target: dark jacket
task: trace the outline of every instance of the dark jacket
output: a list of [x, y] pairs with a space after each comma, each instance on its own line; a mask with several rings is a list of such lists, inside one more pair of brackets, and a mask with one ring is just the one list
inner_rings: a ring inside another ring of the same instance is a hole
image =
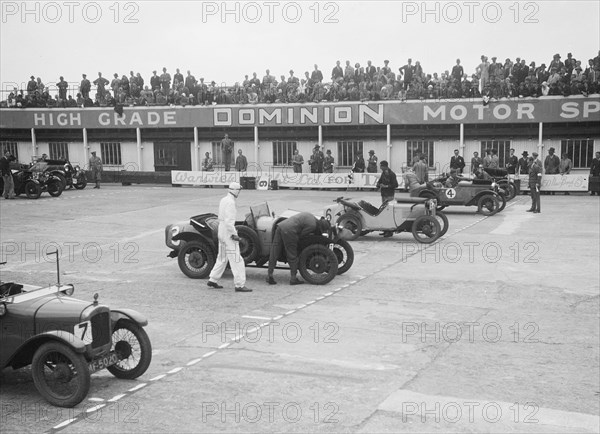
[[297, 239], [300, 239], [309, 235], [316, 233], [317, 225], [317, 219], [313, 214], [306, 212], [301, 212], [279, 223], [278, 226], [285, 237], [293, 237]]
[[592, 161], [592, 163], [590, 171], [591, 176], [600, 176], [600, 161], [598, 158], [594, 158]]
[[0, 160], [0, 175], [2, 176], [11, 175], [10, 164], [11, 161], [15, 161], [17, 159], [13, 156], [11, 155], [7, 157], [3, 156]]
[[393, 194], [395, 190], [398, 186], [397, 177], [395, 173], [390, 169], [388, 168], [383, 170], [381, 176], [377, 182], [376, 187], [381, 189], [381, 193], [384, 194], [386, 193]]

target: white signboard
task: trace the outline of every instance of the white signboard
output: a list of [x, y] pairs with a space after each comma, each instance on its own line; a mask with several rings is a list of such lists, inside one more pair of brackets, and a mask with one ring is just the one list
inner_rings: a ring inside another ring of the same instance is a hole
[[[542, 175], [541, 186], [541, 191], [581, 191], [583, 192], [588, 191], [589, 179], [589, 174], [570, 174], [568, 175]], [[529, 179], [528, 175], [519, 175], [518, 177], [521, 181], [520, 189], [523, 191], [528, 191], [529, 189], [528, 181]]]

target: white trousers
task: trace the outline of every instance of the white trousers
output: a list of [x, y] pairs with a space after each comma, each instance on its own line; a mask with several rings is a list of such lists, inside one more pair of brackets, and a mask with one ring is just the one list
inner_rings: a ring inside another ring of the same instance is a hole
[[245, 264], [239, 250], [239, 242], [230, 239], [228, 240], [219, 240], [219, 249], [215, 264], [209, 276], [209, 281], [218, 282], [225, 270], [228, 262], [229, 262], [234, 278], [234, 283], [235, 287], [244, 287], [246, 282]]

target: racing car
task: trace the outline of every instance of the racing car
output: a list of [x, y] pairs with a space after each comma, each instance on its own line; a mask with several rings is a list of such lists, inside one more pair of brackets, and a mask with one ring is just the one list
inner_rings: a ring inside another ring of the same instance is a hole
[[94, 294], [94, 301], [73, 298], [74, 286], [70, 284], [61, 284], [57, 261], [58, 282], [53, 285], [41, 287], [8, 281], [0, 284], [0, 369], [11, 367], [15, 370], [30, 365], [34, 384], [43, 398], [53, 405], [63, 407], [74, 407], [88, 395], [91, 374], [105, 368], [117, 378], [134, 379], [145, 373], [151, 363], [152, 351], [150, 340], [143, 328], [149, 322], [142, 314], [130, 309], [112, 309], [98, 302], [98, 294]]
[[433, 242], [446, 233], [448, 229], [448, 218], [441, 212], [436, 212], [436, 199], [418, 198], [401, 198], [383, 203], [380, 207], [376, 207], [365, 199], [355, 200], [349, 198], [339, 197], [333, 201], [337, 204], [328, 206], [324, 209], [324, 215], [327, 219], [348, 230], [352, 233], [350, 241], [374, 231], [382, 231], [389, 234], [404, 232], [412, 232], [413, 236], [418, 242], [428, 244]]
[[[210, 212], [191, 217], [189, 223], [168, 225], [165, 229], [165, 243], [171, 250], [168, 257], [177, 258], [180, 270], [188, 277], [198, 279], [207, 278], [215, 263], [218, 252], [218, 217]], [[298, 248], [298, 268], [302, 277], [310, 284], [321, 285], [329, 283], [337, 274], [341, 274], [349, 270], [354, 260], [354, 252], [349, 243], [342, 237], [345, 232], [331, 226], [330, 232], [324, 234], [316, 233], [300, 240]], [[268, 262], [273, 236], [278, 223], [300, 212], [289, 209], [277, 217], [270, 209], [267, 202], [250, 207], [250, 212], [243, 221], [236, 221], [236, 229], [240, 238], [239, 244], [240, 252], [247, 266], [264, 267]], [[278, 262], [287, 262], [284, 248]]]

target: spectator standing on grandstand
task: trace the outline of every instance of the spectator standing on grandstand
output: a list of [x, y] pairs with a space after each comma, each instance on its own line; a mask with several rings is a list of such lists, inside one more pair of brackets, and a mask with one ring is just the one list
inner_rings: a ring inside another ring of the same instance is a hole
[[221, 149], [222, 149], [225, 171], [229, 171], [231, 162], [233, 148], [234, 144], [233, 142], [226, 133], [221, 141]]
[[465, 163], [464, 158], [460, 155], [459, 154], [459, 150], [455, 148], [454, 153], [454, 154], [451, 158], [450, 164], [450, 168], [456, 170], [457, 174], [462, 174], [464, 168], [466, 164]]
[[181, 73], [179, 67], [178, 69], [177, 67], [176, 72], [173, 77], [173, 89], [177, 89], [176, 87], [176, 83], [181, 83], [183, 86], [184, 81], [184, 78], [182, 74]]
[[399, 68], [399, 72], [403, 75], [404, 82], [403, 84], [404, 90], [407, 90], [408, 86], [412, 83], [414, 72], [414, 67], [412, 64], [412, 60], [410, 57], [407, 61], [407, 64]]
[[323, 80], [323, 76], [322, 72], [318, 69], [318, 65], [316, 63], [314, 66], [314, 69], [311, 74], [311, 79], [316, 83], [321, 83]]
[[334, 158], [330, 149], [328, 149], [325, 156], [324, 163], [324, 170], [323, 168], [324, 173], [333, 173], [334, 159]]
[[43, 82], [42, 82], [40, 77], [37, 77], [36, 84], [36, 90], [41, 93], [40, 94], [44, 92], [45, 90], [45, 86]]
[[162, 70], [163, 72], [160, 77], [161, 89], [164, 96], [168, 95], [169, 93], [171, 82], [171, 75], [167, 72], [167, 68], [165, 67], [164, 66]]
[[[600, 177], [600, 152], [596, 152], [590, 168], [590, 176], [593, 177]], [[591, 190], [592, 183], [590, 181], [589, 185], [590, 193], [593, 197], [594, 193], [595, 193], [600, 196], [600, 191], [595, 192]]]
[[160, 90], [161, 86], [161, 82], [156, 70], [154, 70], [152, 76], [150, 80], [150, 86], [152, 91], [155, 92]]
[[412, 168], [415, 175], [416, 179], [419, 184], [425, 184], [428, 180], [428, 167], [426, 162], [426, 158], [424, 154], [419, 154], [418, 159], [415, 163]]
[[114, 77], [110, 84], [114, 95], [118, 98], [119, 90], [121, 86], [121, 80], [116, 72], [115, 74], [114, 72], [113, 77]]
[[195, 77], [191, 74], [190, 70], [187, 70], [187, 75], [185, 79], [185, 86], [188, 90], [188, 92], [194, 95], [196, 94], [196, 85], [197, 81]]
[[[81, 81], [79, 90], [81, 94], [82, 99], [84, 100], [88, 98], [89, 98], [89, 93], [91, 89], [91, 84], [89, 80], [87, 78], [86, 74], [82, 74], [82, 81]], [[78, 105], [83, 106], [83, 103], [80, 105], [78, 101]]]
[[309, 160], [309, 164], [311, 169], [311, 173], [323, 173], [324, 163], [324, 155], [322, 151], [321, 152], [320, 147], [317, 143], [313, 148], [313, 152]]
[[378, 158], [375, 154], [375, 150], [370, 150], [369, 153], [369, 157], [367, 161], [367, 172], [370, 173], [377, 173], [378, 167]]
[[479, 91], [482, 92], [487, 86], [489, 82], [489, 69], [490, 63], [489, 65], [488, 59], [485, 55], [481, 55], [481, 62], [476, 69], [477, 75], [480, 81], [479, 84]]
[[551, 71], [554, 67], [557, 71], [563, 70], [561, 69], [565, 67], [564, 63], [560, 60], [561, 58], [560, 53], [559, 55], [558, 53], [553, 56], [553, 60], [549, 63], [549, 68]]
[[371, 60], [368, 60], [367, 65], [367, 66], [365, 69], [365, 73], [368, 79], [368, 80], [372, 81], [373, 80], [375, 76], [377, 71], [375, 66], [373, 66]]
[[69, 83], [64, 80], [63, 76], [60, 76], [60, 81], [55, 85], [58, 87], [59, 93], [59, 99], [65, 101], [67, 98], [67, 94], [68, 84]]
[[247, 170], [248, 165], [246, 156], [243, 155], [242, 149], [238, 149], [238, 155], [236, 158], [235, 167], [236, 171], [243, 172]]
[[348, 82], [352, 79], [353, 79], [354, 74], [354, 70], [350, 64], [350, 61], [348, 60], [347, 59], [346, 64], [344, 70], [344, 81], [347, 82]]
[[93, 82], [97, 87], [97, 96], [100, 98], [104, 98], [106, 92], [105, 87], [105, 86], [109, 84], [109, 82], [106, 78], [102, 77], [102, 73], [98, 71], [98, 78]]
[[33, 95], [37, 88], [37, 84], [35, 80], [35, 77], [32, 75], [30, 78], [30, 80], [27, 85], [27, 94], [29, 95]]
[[339, 78], [343, 78], [344, 74], [344, 72], [341, 66], [340, 65], [340, 60], [336, 61], [336, 66], [332, 69], [331, 78], [332, 81], [336, 81]]
[[518, 174], [522, 175], [527, 174], [528, 174], [528, 153], [529, 152], [525, 151], [522, 153], [522, 157], [518, 160]]
[[302, 166], [304, 162], [303, 156], [301, 155], [297, 149], [295, 149], [293, 155], [292, 160], [292, 164], [294, 172], [295, 173], [302, 173]]
[[475, 151], [471, 160], [471, 173], [475, 173], [483, 164], [483, 160], [482, 159], [479, 155], [477, 151]]
[[89, 168], [92, 173], [92, 180], [96, 183], [94, 189], [100, 189], [101, 174], [103, 170], [102, 160], [96, 156], [96, 151], [91, 152], [92, 155], [89, 160]]
[[510, 154], [508, 158], [505, 163], [506, 169], [509, 176], [511, 175], [515, 176], [519, 162], [518, 157], [514, 155], [515, 151], [515, 150], [511, 148], [509, 152]]

